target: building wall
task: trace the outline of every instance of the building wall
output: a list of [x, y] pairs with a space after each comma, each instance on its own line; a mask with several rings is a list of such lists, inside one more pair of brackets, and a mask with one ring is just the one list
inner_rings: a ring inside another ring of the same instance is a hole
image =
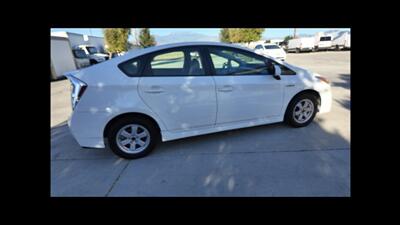
[[65, 37], [69, 39], [72, 48], [73, 48], [78, 45], [92, 45], [96, 46], [99, 50], [100, 52], [104, 52], [105, 47], [105, 43], [104, 38], [100, 37], [85, 35], [74, 33], [61, 31], [59, 32], [51, 32], [51, 36]]

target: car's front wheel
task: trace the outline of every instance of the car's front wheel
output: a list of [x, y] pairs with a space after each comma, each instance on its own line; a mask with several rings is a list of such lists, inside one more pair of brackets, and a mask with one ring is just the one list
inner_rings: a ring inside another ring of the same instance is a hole
[[307, 93], [306, 93], [295, 97], [289, 104], [285, 115], [285, 121], [290, 125], [294, 127], [302, 127], [306, 126], [311, 123], [315, 116], [317, 111], [318, 111], [318, 99], [315, 95]]
[[130, 159], [134, 159], [138, 158], [143, 157], [150, 153], [154, 148], [159, 139], [159, 134], [157, 129], [154, 124], [149, 121], [145, 119], [139, 118], [122, 118], [111, 125], [107, 136], [109, 145], [112, 151], [117, 155], [123, 158]]

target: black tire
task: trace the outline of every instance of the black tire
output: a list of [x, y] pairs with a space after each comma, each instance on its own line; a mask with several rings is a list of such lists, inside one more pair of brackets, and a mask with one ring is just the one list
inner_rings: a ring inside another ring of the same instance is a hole
[[[135, 117], [125, 117], [116, 121], [111, 125], [107, 135], [106, 135], [108, 140], [108, 144], [110, 148], [114, 153], [120, 157], [127, 159], [135, 159], [143, 157], [147, 155], [154, 149], [156, 145], [160, 140], [160, 134], [159, 130], [155, 124], [151, 121], [145, 118]], [[142, 126], [148, 130], [150, 134], [150, 142], [147, 147], [143, 150], [137, 153], [128, 153], [124, 151], [118, 146], [116, 138], [118, 131], [125, 126], [131, 124], [137, 124]]]
[[90, 59], [90, 65], [94, 65], [98, 63], [96, 60], [92, 59]]
[[297, 47], [296, 49], [296, 53], [300, 53], [300, 51]]
[[[319, 104], [319, 100], [317, 96], [313, 94], [308, 93], [304, 93], [304, 94], [299, 95], [292, 99], [287, 108], [285, 115], [285, 122], [289, 125], [293, 127], [304, 127], [310, 124], [313, 120], [318, 110]], [[306, 99], [310, 100], [313, 104], [314, 110], [311, 116], [309, 119], [302, 123], [297, 122], [294, 117], [294, 112], [296, 104], [303, 100]]]

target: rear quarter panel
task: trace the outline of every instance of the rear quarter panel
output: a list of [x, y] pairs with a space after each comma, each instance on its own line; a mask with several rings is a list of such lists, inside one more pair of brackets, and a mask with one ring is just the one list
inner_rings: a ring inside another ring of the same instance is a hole
[[161, 130], [164, 130], [164, 125], [160, 119], [147, 107], [141, 99], [138, 93], [138, 87], [139, 77], [127, 77], [117, 66], [117, 62], [107, 61], [106, 62], [92, 66], [82, 71], [77, 77], [86, 83], [88, 86], [84, 94], [77, 105], [75, 109], [76, 112], [82, 112], [94, 114], [98, 113], [105, 114], [107, 122], [118, 115], [131, 112], [142, 113], [147, 115], [155, 119], [160, 127]]

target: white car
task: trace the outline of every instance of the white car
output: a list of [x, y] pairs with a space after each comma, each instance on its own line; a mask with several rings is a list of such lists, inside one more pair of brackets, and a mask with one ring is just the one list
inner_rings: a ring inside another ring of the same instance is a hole
[[72, 114], [68, 121], [71, 132], [79, 144], [84, 147], [104, 148], [106, 139], [112, 151], [121, 157], [130, 159], [144, 156], [150, 152], [159, 141], [168, 141], [193, 136], [284, 121], [295, 127], [302, 127], [311, 123], [317, 111], [324, 113], [330, 111], [332, 98], [329, 81], [319, 75], [272, 58], [259, 55], [250, 49], [234, 45], [214, 42], [190, 42], [156, 46], [128, 52], [124, 55], [66, 75], [72, 83]]
[[266, 56], [270, 56], [276, 59], [284, 61], [286, 58], [286, 52], [279, 46], [275, 44], [258, 44], [257, 46], [256, 44], [254, 51], [258, 54]]

